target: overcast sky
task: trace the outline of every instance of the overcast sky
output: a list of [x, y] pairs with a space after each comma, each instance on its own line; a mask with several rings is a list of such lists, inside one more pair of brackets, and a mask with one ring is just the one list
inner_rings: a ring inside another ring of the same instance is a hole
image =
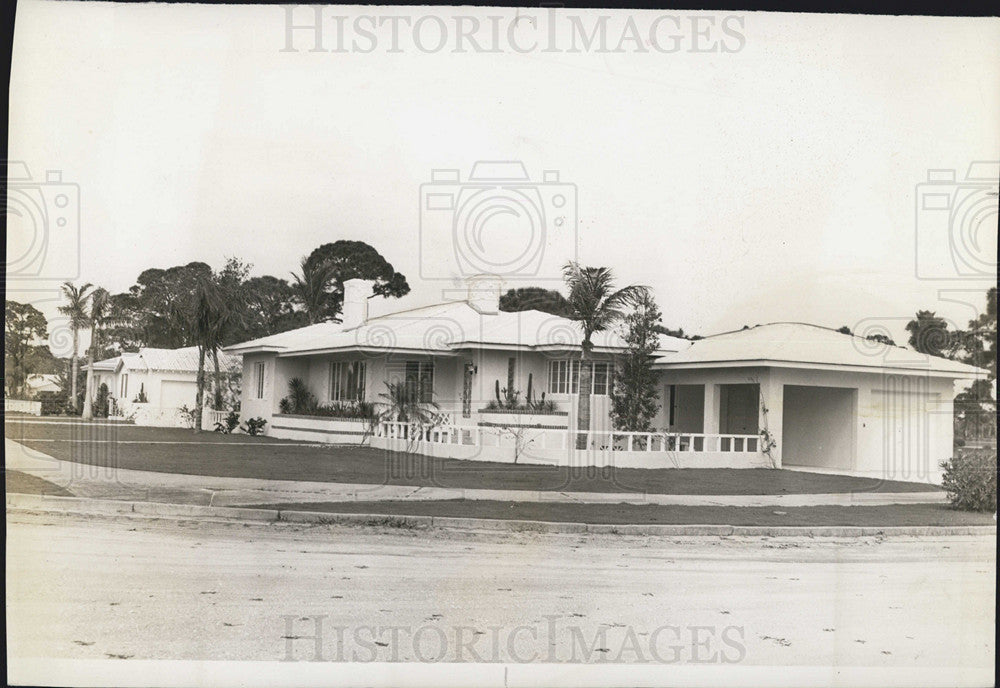
[[[371, 243], [405, 276], [414, 290], [405, 305], [433, 302], [450, 283], [421, 279], [421, 233], [438, 260], [422, 269], [447, 278], [441, 256], [454, 256], [453, 237], [442, 223], [421, 226], [420, 188], [437, 168], [458, 168], [464, 182], [476, 160], [521, 160], [534, 182], [553, 169], [577, 194], [578, 237], [552, 226], [551, 192], [541, 191], [547, 224], [544, 271], [562, 262], [575, 247], [582, 262], [613, 267], [621, 282], [653, 286], [668, 325], [704, 334], [782, 319], [838, 327], [876, 318], [903, 341], [902, 325], [917, 308], [932, 308], [965, 324], [994, 277], [940, 281], [917, 278], [915, 250], [927, 228], [915, 223], [915, 192], [931, 168], [957, 168], [960, 179], [971, 161], [1000, 158], [1000, 22], [993, 20], [739, 14], [722, 28], [727, 14], [711, 14], [704, 38], [693, 37], [688, 13], [658, 26], [681, 47], [675, 52], [638, 52], [630, 41], [618, 52], [515, 52], [506, 40], [515, 11], [461, 9], [452, 14], [499, 17], [502, 53], [454, 52], [454, 18], [447, 15], [448, 47], [423, 53], [405, 28], [399, 52], [391, 52], [388, 22], [377, 33], [373, 52], [352, 51], [353, 19], [345, 21], [347, 52], [316, 52], [311, 31], [293, 32], [293, 52], [286, 52], [286, 16], [282, 7], [213, 7], [21, 2], [18, 7], [11, 86], [9, 158], [25, 162], [36, 180], [55, 168], [80, 189], [81, 278], [115, 291], [127, 289], [141, 270], [202, 260], [218, 268], [230, 254], [254, 263], [254, 273], [287, 277], [302, 256], [324, 242], [353, 238]], [[324, 9], [324, 48], [336, 42], [335, 14], [420, 15], [420, 9]], [[643, 38], [660, 13], [607, 13], [612, 50], [632, 17]], [[549, 35], [542, 10], [531, 10], [514, 24], [517, 45]], [[65, 251], [52, 250], [42, 275], [64, 277]], [[11, 296], [36, 300], [48, 314], [55, 307], [43, 291], [27, 294], [11, 281]], [[563, 20], [554, 30], [564, 46], [572, 37], [573, 23]], [[568, 9], [584, 27], [596, 27], [597, 15]], [[25, 242], [25, 225], [11, 222], [13, 241]], [[512, 218], [498, 215], [490, 243]], [[303, 7], [297, 21], [312, 22], [311, 11]], [[51, 289], [54, 282], [32, 282], [32, 289]]]

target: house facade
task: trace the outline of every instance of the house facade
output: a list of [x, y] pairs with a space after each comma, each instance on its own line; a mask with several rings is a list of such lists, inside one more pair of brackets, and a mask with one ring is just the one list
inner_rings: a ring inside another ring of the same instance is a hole
[[[133, 419], [137, 425], [175, 427], [183, 427], [190, 422], [181, 411], [182, 407], [194, 408], [196, 402], [198, 358], [198, 347], [169, 349], [147, 347], [133, 353], [124, 353], [119, 356], [94, 363], [94, 395], [103, 383], [108, 389], [113, 416]], [[242, 366], [239, 357], [220, 351], [219, 362], [224, 388], [229, 396], [237, 395]], [[205, 364], [207, 379], [206, 393], [211, 392], [214, 367], [210, 359]]]
[[[370, 281], [346, 281], [343, 322], [318, 324], [229, 347], [227, 352], [243, 356], [242, 418], [261, 417], [267, 421], [267, 434], [288, 439], [334, 442], [366, 442], [378, 447], [452, 458], [530, 463], [638, 467], [790, 467], [888, 478], [935, 481], [941, 476], [937, 463], [951, 456], [952, 432], [951, 405], [955, 380], [986, 374], [973, 367], [805, 324], [778, 323], [693, 341], [661, 336], [656, 367], [660, 373], [660, 409], [650, 434], [615, 431], [609, 414], [614, 358], [626, 349], [617, 332], [597, 333], [593, 339], [590, 425], [582, 449], [577, 449], [577, 408], [582, 333], [576, 322], [538, 311], [503, 312], [498, 309], [500, 284], [484, 275], [470, 280], [463, 298], [436, 305], [369, 318]], [[384, 401], [388, 383], [400, 383], [433, 407], [434, 421], [421, 428], [391, 419], [376, 423], [281, 412], [293, 378], [303, 381], [321, 405], [341, 408]]]

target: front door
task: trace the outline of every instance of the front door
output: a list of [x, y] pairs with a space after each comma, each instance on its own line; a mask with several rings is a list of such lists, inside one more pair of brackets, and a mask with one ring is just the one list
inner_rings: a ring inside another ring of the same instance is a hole
[[474, 366], [470, 361], [464, 364], [462, 400], [462, 413], [464, 418], [471, 418], [472, 389], [472, 380], [474, 372]]

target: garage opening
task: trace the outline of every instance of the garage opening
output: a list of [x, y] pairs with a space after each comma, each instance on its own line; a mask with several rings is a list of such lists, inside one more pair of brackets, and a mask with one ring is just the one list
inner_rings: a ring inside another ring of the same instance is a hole
[[785, 385], [783, 393], [782, 452], [782, 464], [844, 470], [853, 470], [856, 443], [857, 389], [826, 387]]

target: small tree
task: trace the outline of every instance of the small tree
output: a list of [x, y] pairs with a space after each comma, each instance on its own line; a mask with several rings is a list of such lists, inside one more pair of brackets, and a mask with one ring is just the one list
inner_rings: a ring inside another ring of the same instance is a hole
[[626, 316], [622, 325], [622, 334], [627, 346], [627, 352], [617, 357], [611, 401], [612, 405], [612, 416], [616, 429], [627, 431], [644, 432], [651, 430], [651, 421], [659, 409], [657, 386], [658, 377], [652, 366], [659, 346], [659, 335], [662, 315], [651, 294], [645, 293], [639, 297], [632, 310]]
[[5, 381], [8, 395], [14, 396], [23, 393], [29, 372], [28, 367], [35, 342], [47, 338], [47, 322], [43, 314], [32, 305], [6, 300], [5, 309]]

